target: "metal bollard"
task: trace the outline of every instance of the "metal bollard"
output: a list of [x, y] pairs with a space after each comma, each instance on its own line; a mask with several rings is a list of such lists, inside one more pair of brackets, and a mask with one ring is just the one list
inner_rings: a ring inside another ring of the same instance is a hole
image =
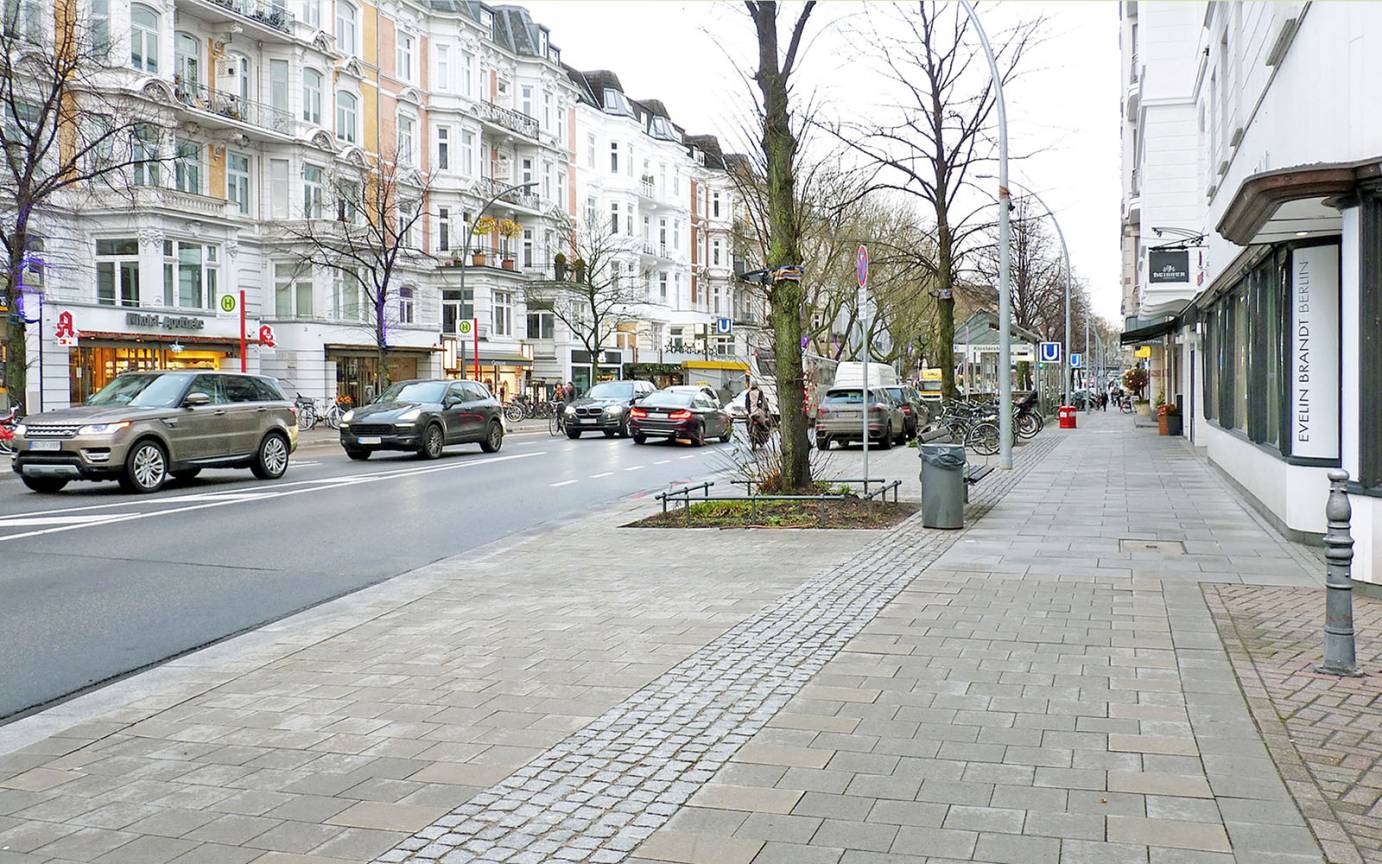
[[1349, 476], [1346, 470], [1332, 469], [1327, 472], [1331, 487], [1326, 506], [1328, 526], [1324, 538], [1326, 549], [1326, 612], [1324, 661], [1316, 667], [1316, 671], [1326, 675], [1361, 676], [1356, 664], [1355, 635], [1353, 622], [1351, 566], [1354, 542], [1350, 533], [1351, 508], [1345, 488]]

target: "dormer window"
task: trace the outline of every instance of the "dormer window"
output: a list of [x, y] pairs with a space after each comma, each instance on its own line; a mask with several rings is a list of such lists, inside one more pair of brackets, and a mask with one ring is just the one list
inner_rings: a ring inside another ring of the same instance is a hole
[[482, 27], [489, 31], [491, 40], [494, 38], [493, 16], [491, 12], [481, 8], [480, 17], [480, 23]]
[[673, 141], [677, 140], [677, 136], [670, 122], [666, 117], [658, 116], [652, 117], [650, 133], [652, 137], [664, 140]]
[[549, 59], [554, 63], [560, 64], [561, 60], [560, 50], [555, 47], [551, 47], [548, 53]]
[[608, 113], [619, 114], [630, 117], [636, 116], [623, 93], [613, 88], [605, 88], [603, 94], [603, 102], [604, 110]]
[[548, 42], [548, 35], [546, 31], [539, 31], [538, 44], [538, 52], [540, 56], [547, 54]]

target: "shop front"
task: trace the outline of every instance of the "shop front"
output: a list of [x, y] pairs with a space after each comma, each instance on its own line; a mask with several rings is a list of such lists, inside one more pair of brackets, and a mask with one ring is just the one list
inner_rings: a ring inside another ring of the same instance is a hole
[[[379, 356], [372, 347], [366, 346], [327, 344], [324, 349], [328, 366], [334, 365], [337, 398], [345, 404], [364, 405], [374, 401], [379, 394], [377, 388], [379, 365]], [[391, 347], [385, 357], [387, 380], [391, 382], [430, 377], [432, 349]]]
[[571, 370], [573, 383], [578, 394], [584, 393], [597, 383], [613, 380], [619, 380], [622, 376], [623, 352], [619, 350], [607, 350], [603, 352], [597, 369], [591, 362], [590, 352], [583, 350], [571, 350]]

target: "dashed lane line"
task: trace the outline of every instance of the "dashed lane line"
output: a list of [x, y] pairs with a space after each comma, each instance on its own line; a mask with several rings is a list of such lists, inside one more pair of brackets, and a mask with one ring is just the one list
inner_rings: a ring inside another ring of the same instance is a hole
[[579, 480], [571, 480], [563, 481], [549, 484], [552, 488], [565, 486], [577, 483]]
[[591, 475], [589, 479], [599, 479], [605, 477], [611, 476], [614, 472], [604, 472]]

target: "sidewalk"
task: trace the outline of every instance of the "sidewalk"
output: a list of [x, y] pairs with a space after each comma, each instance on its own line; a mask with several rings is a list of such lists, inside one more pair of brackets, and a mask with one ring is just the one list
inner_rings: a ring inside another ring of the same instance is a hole
[[[1305, 864], [1375, 859], [1378, 720], [1371, 677], [1340, 684], [1308, 673], [1322, 600], [1317, 561], [1269, 531], [1183, 443], [1134, 428], [1127, 416], [1081, 414], [1079, 431], [1048, 430], [1017, 451], [1016, 471], [993, 474], [975, 489], [966, 531], [926, 531], [916, 518], [888, 532], [620, 530], [651, 504], [637, 501], [461, 561], [443, 561], [0, 728], [0, 864], [77, 861], [314, 864], [415, 861], [800, 862], [976, 861], [1018, 864]], [[1360, 637], [1360, 658], [1375, 669], [1382, 645]], [[1359, 599], [1361, 622], [1382, 618], [1382, 605]]]

